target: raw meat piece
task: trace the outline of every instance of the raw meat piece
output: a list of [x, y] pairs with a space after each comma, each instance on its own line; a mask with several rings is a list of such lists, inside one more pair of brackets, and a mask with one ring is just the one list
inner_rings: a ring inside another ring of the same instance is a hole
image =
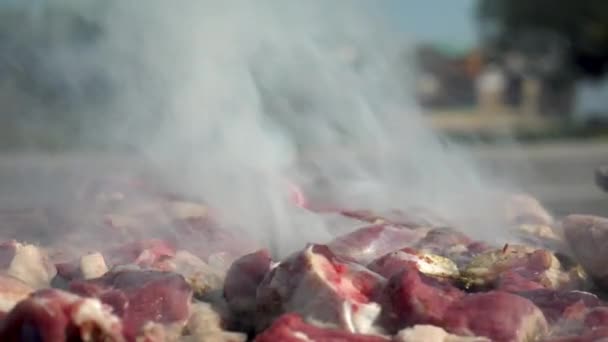
[[341, 210], [342, 215], [360, 220], [366, 222], [374, 224], [388, 224], [396, 226], [412, 228], [446, 226], [447, 222], [436, 214], [428, 210], [421, 208], [411, 208], [405, 211], [401, 210], [391, 210], [387, 212], [377, 213], [367, 210]]
[[7, 275], [0, 274], [0, 313], [5, 313], [11, 310], [17, 303], [26, 298], [34, 291], [34, 289], [20, 280]]
[[431, 230], [419, 241], [418, 245], [420, 248], [435, 249], [443, 250], [451, 248], [455, 246], [463, 245], [465, 246], [473, 242], [470, 238], [463, 233], [451, 228], [445, 227], [441, 228], [435, 228]]
[[[268, 250], [261, 250], [244, 256], [234, 262], [228, 271], [225, 280], [223, 293], [229, 308], [239, 323], [243, 325], [242, 317], [250, 321], [256, 309], [256, 295], [258, 287], [262, 282], [267, 273], [270, 271], [273, 263]], [[247, 329], [252, 327], [243, 327]]]
[[544, 342], [604, 342], [608, 341], [608, 328], [603, 327], [573, 334], [564, 336], [554, 337], [544, 340]]
[[435, 254], [449, 258], [460, 267], [465, 265], [474, 257], [479, 254], [491, 250], [490, 246], [480, 241], [474, 241], [460, 231], [447, 227], [435, 228], [429, 231], [424, 238], [419, 241], [414, 247], [424, 252]]
[[0, 341], [40, 341], [49, 342], [75, 340], [89, 341], [93, 340], [117, 342], [124, 341], [121, 332], [122, 328], [120, 319], [111, 313], [110, 308], [102, 304], [99, 300], [90, 298], [83, 298], [63, 291], [51, 289], [45, 289], [35, 293], [29, 298], [21, 302], [10, 311], [3, 321], [0, 327]]
[[100, 278], [86, 281], [75, 281], [70, 286], [70, 290], [76, 293], [99, 298], [103, 302], [113, 307], [115, 313], [122, 318], [125, 335], [130, 341], [140, 334], [144, 326], [150, 322], [159, 323], [164, 325], [177, 324], [185, 324], [190, 312], [190, 303], [192, 296], [192, 289], [181, 275], [169, 272], [147, 271], [110, 271]]
[[174, 257], [165, 260], [161, 263], [157, 265], [156, 269], [161, 270], [170, 271], [182, 275], [191, 287], [197, 297], [203, 297], [214, 291], [222, 288], [224, 276], [221, 270], [214, 269], [209, 265], [196, 256], [184, 250], [178, 250]]
[[608, 328], [608, 307], [603, 306], [601, 307], [596, 307], [588, 310], [584, 319], [584, 326], [589, 329], [604, 328]]
[[608, 289], [608, 269], [606, 266], [606, 260], [608, 260], [608, 218], [586, 215], [570, 215], [563, 220], [562, 224], [566, 239], [574, 255], [588, 273], [593, 277], [597, 284], [605, 289]]
[[484, 253], [474, 258], [462, 272], [463, 278], [467, 286], [496, 288], [501, 287], [515, 292], [532, 289], [535, 283], [545, 288], [554, 289], [578, 288], [585, 280], [578, 277], [577, 273], [564, 270], [559, 261], [551, 251], [521, 245], [505, 245], [503, 248]]
[[329, 243], [328, 247], [337, 255], [344, 258], [353, 260], [364, 265], [390, 252], [413, 245], [426, 234], [426, 230], [413, 230], [384, 224], [380, 224], [361, 228], [353, 232], [338, 237]]
[[57, 272], [56, 276], [51, 280], [51, 286], [55, 288], [67, 289], [71, 281], [76, 280], [84, 279], [79, 264], [75, 262], [63, 262], [55, 265]]
[[350, 333], [346, 331], [330, 328], [323, 328], [308, 324], [303, 321], [301, 317], [295, 314], [285, 314], [279, 318], [267, 329], [255, 338], [254, 342], [337, 342], [341, 341], [356, 342], [386, 342], [391, 340], [383, 337]]
[[255, 239], [249, 238], [247, 233], [232, 227], [221, 227], [214, 224], [209, 224], [208, 220], [200, 219], [191, 219], [187, 220], [179, 220], [173, 222], [176, 233], [176, 241], [178, 246], [195, 254], [204, 261], [209, 262], [209, 257], [213, 255], [222, 254], [226, 261], [230, 263], [244, 255], [255, 251], [260, 248]]
[[103, 252], [103, 254], [110, 267], [117, 265], [134, 264], [146, 267], [152, 267], [158, 262], [174, 256], [176, 251], [174, 246], [164, 240], [154, 239], [147, 239], [149, 240], [144, 240], [127, 243]]
[[176, 252], [172, 245], [163, 240], [155, 239], [148, 239], [139, 241], [131, 242], [107, 249], [102, 253], [88, 253], [80, 257], [79, 261], [62, 262], [55, 265], [57, 269], [57, 276], [53, 281], [54, 286], [63, 288], [66, 284], [73, 280], [91, 279], [100, 277], [108, 271], [108, 266], [112, 268], [123, 267], [126, 265], [133, 265], [146, 268], [160, 270], [174, 270], [176, 266], [175, 262], [179, 263], [181, 259], [176, 261]]
[[395, 332], [413, 324], [436, 324], [441, 323], [446, 310], [455, 301], [464, 296], [463, 292], [453, 286], [447, 280], [427, 276], [414, 269], [409, 269], [391, 277], [383, 291], [381, 303], [384, 305], [383, 322], [390, 332]]
[[5, 264], [12, 250], [14, 252], [6, 270], [7, 274], [23, 281], [29, 285], [37, 289], [48, 287], [51, 281], [56, 274], [56, 268], [50, 261], [45, 251], [33, 245], [23, 244], [16, 242], [11, 242], [9, 247], [5, 245]]
[[447, 277], [458, 277], [459, 273], [458, 267], [451, 260], [444, 257], [433, 254], [423, 252], [410, 248], [404, 248], [390, 253], [374, 261], [368, 265], [369, 269], [387, 278], [406, 269], [413, 267], [422, 273], [430, 276]]
[[503, 291], [516, 293], [522, 291], [529, 291], [547, 288], [537, 281], [534, 281], [538, 278], [537, 276], [536, 271], [523, 268], [517, 268], [519, 269], [508, 270], [504, 271], [498, 275], [494, 288]]
[[548, 327], [547, 323], [540, 309], [527, 299], [516, 295], [498, 291], [492, 291], [486, 293], [470, 294], [453, 303], [445, 313], [442, 325], [449, 332], [460, 335], [471, 336], [483, 336], [497, 342], [518, 342], [531, 341], [546, 334]]
[[582, 319], [581, 312], [583, 315], [587, 308], [593, 308], [602, 305], [602, 301], [596, 296], [590, 293], [579, 291], [557, 291], [544, 289], [521, 292], [517, 294], [532, 301], [535, 305], [541, 309], [548, 322], [552, 324], [562, 319]]
[[377, 291], [384, 285], [384, 278], [357, 264], [340, 260], [331, 252], [327, 246], [311, 244], [307, 246], [304, 250], [296, 253], [271, 270], [259, 286], [256, 297], [258, 310], [257, 317], [263, 319], [257, 326], [263, 328], [271, 321], [282, 314], [291, 312], [301, 314], [308, 322], [321, 322], [341, 328], [354, 333], [372, 333], [375, 328], [374, 324], [380, 313], [380, 306], [371, 300], [377, 295]]
[[193, 306], [191, 315], [186, 326], [188, 337], [194, 341], [198, 341], [239, 342], [243, 342], [247, 340], [247, 335], [240, 333], [225, 331], [222, 322], [222, 318], [218, 312], [208, 303], [198, 303]]
[[450, 334], [442, 328], [431, 325], [416, 325], [412, 327], [402, 330], [394, 337], [393, 342], [492, 342], [488, 339], [483, 337], [459, 336]]

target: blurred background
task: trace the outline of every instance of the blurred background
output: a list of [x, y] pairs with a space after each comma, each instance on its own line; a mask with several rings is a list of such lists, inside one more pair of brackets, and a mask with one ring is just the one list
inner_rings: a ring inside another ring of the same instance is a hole
[[[494, 173], [515, 179], [557, 213], [582, 212], [608, 215], [608, 196], [595, 187], [592, 170], [608, 161], [608, 11], [608, 2], [603, 0], [385, 0], [376, 2], [403, 36], [403, 69], [414, 70], [412, 90], [416, 102], [436, 130], [446, 137], [468, 145], [484, 165]], [[115, 90], [107, 84], [102, 73], [89, 72], [82, 75], [66, 75], [55, 52], [59, 45], [73, 57], [87, 59], [87, 47], [103, 37], [104, 32], [96, 17], [83, 14], [93, 12], [76, 10], [78, 2], [60, 1], [51, 6], [45, 1], [20, 1], [0, 0], [0, 168], [0, 187], [5, 195], [12, 197], [25, 189], [36, 190], [40, 172], [59, 174], [68, 172], [62, 166], [70, 163], [69, 153], [80, 153], [87, 157], [78, 161], [78, 166], [99, 170], [99, 154], [128, 151], [132, 146], [100, 139], [120, 118], [116, 112], [81, 110], [93, 106], [101, 108]], [[21, 156], [45, 155], [36, 160]], [[103, 11], [104, 2], [98, 0], [99, 11]]]

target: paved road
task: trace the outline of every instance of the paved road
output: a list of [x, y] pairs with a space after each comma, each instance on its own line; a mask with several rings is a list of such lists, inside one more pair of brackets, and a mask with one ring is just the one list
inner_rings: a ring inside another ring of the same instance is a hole
[[[608, 216], [608, 193], [601, 192], [594, 184], [593, 172], [596, 167], [602, 164], [608, 164], [608, 144], [588, 143], [561, 143], [516, 148], [508, 147], [478, 147], [473, 150], [483, 166], [499, 177], [506, 178], [537, 197], [556, 214], [561, 215], [575, 212], [597, 214]], [[65, 193], [79, 188], [88, 176], [131, 172], [141, 166], [129, 159], [107, 156], [76, 156], [70, 155], [48, 156], [0, 156], [0, 208], [11, 207], [47, 205], [51, 203], [55, 205], [61, 205]]]
[[604, 193], [595, 185], [594, 174], [595, 168], [603, 164], [608, 164], [608, 143], [575, 143], [574, 142], [536, 145], [518, 148], [508, 148], [493, 147], [477, 148], [476, 154], [483, 165], [493, 171], [498, 175], [511, 179], [514, 183], [538, 198], [557, 215], [563, 215], [575, 212], [603, 215], [608, 216], [608, 193]]

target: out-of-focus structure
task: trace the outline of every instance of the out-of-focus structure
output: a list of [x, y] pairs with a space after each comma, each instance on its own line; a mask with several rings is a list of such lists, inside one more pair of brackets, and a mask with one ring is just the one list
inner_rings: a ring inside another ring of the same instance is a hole
[[608, 89], [605, 75], [608, 68], [608, 2], [597, 0], [573, 2], [568, 1], [478, 0], [477, 17], [479, 28], [479, 44], [475, 46], [462, 46], [450, 49], [440, 46], [427, 44], [418, 48], [418, 63], [420, 70], [418, 85], [418, 96], [420, 104], [432, 112], [452, 108], [476, 108], [478, 113], [487, 115], [504, 114], [521, 117], [577, 120], [598, 123], [608, 118]]

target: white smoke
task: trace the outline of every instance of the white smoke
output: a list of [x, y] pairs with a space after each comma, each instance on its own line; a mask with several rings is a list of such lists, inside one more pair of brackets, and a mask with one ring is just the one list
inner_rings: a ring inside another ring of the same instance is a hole
[[[61, 70], [77, 84], [79, 78], [88, 73], [101, 73], [109, 83], [112, 94], [108, 105], [89, 109], [112, 113], [112, 136], [99, 129], [101, 138], [129, 144], [158, 165], [182, 189], [199, 194], [221, 210], [233, 221], [281, 252], [309, 241], [322, 241], [329, 237], [323, 222], [289, 203], [287, 181], [294, 181], [309, 189], [310, 194], [336, 205], [381, 209], [417, 206], [429, 207], [452, 217], [477, 211], [481, 217], [487, 203], [482, 193], [489, 188], [472, 160], [456, 146], [441, 141], [415, 105], [411, 92], [412, 70], [404, 35], [390, 28], [388, 16], [378, 2], [344, 1], [172, 1], [151, 0], [147, 1], [63, 2], [101, 23], [103, 34], [95, 44], [80, 50], [56, 48], [51, 55], [57, 70]], [[482, 227], [470, 227], [472, 233], [482, 233]], [[86, 126], [89, 135], [97, 131]]]

